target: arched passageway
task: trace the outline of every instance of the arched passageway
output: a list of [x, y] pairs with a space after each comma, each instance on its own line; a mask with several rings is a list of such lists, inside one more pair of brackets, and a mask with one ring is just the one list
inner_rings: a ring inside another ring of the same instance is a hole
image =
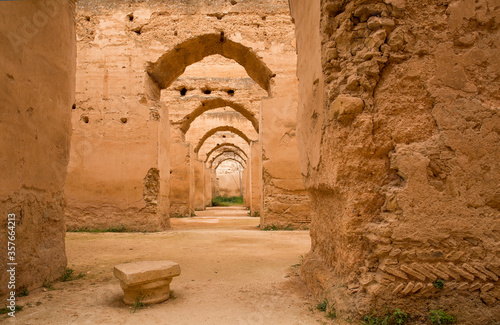
[[225, 149], [227, 148], [231, 148], [235, 150], [239, 153], [243, 155], [247, 160], [248, 158], [248, 154], [242, 149], [238, 146], [232, 143], [222, 143], [217, 145], [208, 152], [207, 151], [205, 162], [209, 161], [212, 154], [214, 153], [218, 150], [222, 148]]
[[245, 142], [250, 143], [251, 140], [248, 137], [248, 136], [238, 129], [232, 126], [219, 126], [208, 131], [199, 141], [195, 149], [194, 148], [195, 153], [199, 152], [200, 149], [203, 145], [207, 139], [216, 133], [222, 131], [227, 131], [232, 133], [242, 138]]
[[205, 100], [201, 102], [200, 106], [184, 117], [180, 124], [180, 130], [185, 133], [188, 131], [193, 121], [198, 117], [207, 111], [217, 109], [217, 108], [228, 107], [239, 113], [249, 120], [258, 134], [259, 128], [258, 121], [254, 114], [252, 113], [242, 105], [237, 103], [233, 101], [227, 100], [220, 98], [214, 98], [216, 99]]
[[230, 59], [234, 60], [244, 67], [250, 77], [264, 89], [270, 93], [271, 89], [271, 80], [274, 76], [272, 72], [266, 65], [250, 48], [229, 39], [222, 32], [219, 34], [207, 34], [198, 36], [187, 40], [179, 44], [163, 55], [154, 63], [150, 63], [147, 69], [147, 73], [156, 83], [160, 89], [164, 89], [170, 86], [174, 80], [184, 73], [187, 66], [200, 61], [205, 57], [218, 54]]

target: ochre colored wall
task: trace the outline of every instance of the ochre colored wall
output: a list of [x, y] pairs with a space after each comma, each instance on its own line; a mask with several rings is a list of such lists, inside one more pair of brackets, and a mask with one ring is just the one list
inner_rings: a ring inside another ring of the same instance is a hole
[[[379, 1], [375, 2], [330, 0], [306, 2], [291, 0], [292, 15], [295, 19], [298, 51], [299, 103], [299, 146], [305, 183], [312, 197], [311, 249], [302, 266], [302, 277], [317, 294], [328, 298], [341, 318], [372, 312], [385, 313], [386, 306], [403, 308], [412, 314], [427, 317], [429, 309], [444, 309], [457, 316], [459, 324], [491, 324], [500, 320], [500, 264], [497, 229], [500, 225], [499, 193], [500, 163], [499, 107], [498, 10], [490, 1], [446, 1], [438, 4], [434, 1]], [[444, 280], [443, 290], [437, 289], [432, 282], [439, 278]]]
[[65, 201], [63, 193], [69, 156], [71, 129], [71, 108], [74, 103], [76, 48], [74, 21], [74, 3], [70, 1], [54, 1], [41, 4], [37, 1], [0, 2], [0, 115], [0, 216], [0, 261], [2, 268], [0, 275], [0, 296], [4, 297], [8, 290], [7, 257], [7, 222], [9, 214], [15, 214], [15, 236], [16, 290], [41, 286], [45, 282], [50, 282], [61, 276], [66, 267], [64, 215]]

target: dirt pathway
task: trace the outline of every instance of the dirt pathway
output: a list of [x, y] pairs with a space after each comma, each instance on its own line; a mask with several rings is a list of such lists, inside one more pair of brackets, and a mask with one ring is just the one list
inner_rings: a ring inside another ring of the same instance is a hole
[[[18, 313], [15, 320], [2, 317], [6, 324], [215, 324], [320, 324], [327, 321], [322, 313], [315, 310], [315, 303], [307, 294], [297, 275], [298, 265], [310, 246], [308, 231], [260, 231], [257, 227], [259, 219], [248, 217], [247, 210], [235, 209], [212, 209], [197, 213], [196, 218], [172, 219], [172, 231], [158, 233], [67, 233], [66, 244], [69, 268], [87, 274], [84, 278], [68, 282], [58, 282], [53, 284], [54, 289], [39, 289], [20, 299], [20, 304], [25, 305], [24, 310]], [[171, 285], [175, 298], [163, 303], [136, 310], [121, 303], [122, 293], [118, 280], [112, 274], [113, 266], [120, 263], [144, 260], [159, 260], [164, 259], [172, 260], [181, 264], [182, 275], [174, 279]]]

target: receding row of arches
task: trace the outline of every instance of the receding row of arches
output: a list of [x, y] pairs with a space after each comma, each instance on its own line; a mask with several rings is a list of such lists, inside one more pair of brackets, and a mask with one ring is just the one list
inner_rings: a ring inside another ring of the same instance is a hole
[[[231, 100], [214, 96], [210, 98], [203, 98], [196, 107], [179, 119], [170, 122], [170, 156], [175, 156], [170, 162], [170, 215], [192, 215], [194, 208], [201, 209], [210, 204], [210, 198], [217, 193], [208, 193], [206, 182], [217, 182], [217, 170], [224, 162], [231, 161], [237, 165], [240, 172], [243, 170], [247, 184], [239, 184], [241, 193], [243, 186], [247, 188], [245, 201], [250, 207], [250, 189], [253, 188], [250, 168], [251, 142], [258, 142], [260, 129], [258, 112], [238, 100], [238, 92], [231, 91]], [[169, 99], [160, 98], [162, 89], [168, 88], [185, 72], [187, 67], [209, 56], [218, 55], [235, 61], [244, 68], [250, 78], [271, 96], [274, 74], [260, 58], [250, 48], [229, 39], [222, 32], [218, 34], [207, 34], [189, 39], [179, 44], [163, 55], [155, 62], [147, 64], [147, 85], [150, 102], [162, 102]], [[252, 129], [243, 130], [240, 125], [213, 122], [205, 123], [203, 131], [192, 129], [195, 121], [211, 112], [218, 112], [223, 115], [222, 109], [237, 113], [238, 118], [249, 122]], [[204, 191], [202, 203], [194, 203], [197, 191]], [[184, 101], [197, 100], [197, 98], [184, 97], [185, 91], [180, 94]], [[186, 179], [188, 174], [196, 180]]]

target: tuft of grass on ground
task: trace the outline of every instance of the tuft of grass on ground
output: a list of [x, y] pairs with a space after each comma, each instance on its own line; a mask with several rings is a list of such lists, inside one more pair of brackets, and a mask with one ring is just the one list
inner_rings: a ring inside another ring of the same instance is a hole
[[[6, 307], [3, 308], [0, 308], [0, 314], [7, 314], [13, 311], [10, 308]], [[16, 305], [15, 306], [15, 312], [18, 312], [22, 310], [24, 306]]]
[[226, 197], [218, 196], [212, 199], [212, 206], [239, 206], [243, 205], [244, 201], [242, 196]]
[[115, 226], [117, 227], [112, 227], [105, 229], [93, 229], [86, 227], [68, 229], [67, 232], [85, 232], [96, 233], [113, 232], [117, 233], [126, 232], [135, 232], [133, 231], [128, 229], [124, 226]]
[[77, 275], [74, 274], [74, 270], [70, 268], [66, 268], [66, 269], [63, 274], [60, 278], [61, 281], [64, 282], [70, 281], [82, 278], [86, 275], [82, 273], [80, 273]]

